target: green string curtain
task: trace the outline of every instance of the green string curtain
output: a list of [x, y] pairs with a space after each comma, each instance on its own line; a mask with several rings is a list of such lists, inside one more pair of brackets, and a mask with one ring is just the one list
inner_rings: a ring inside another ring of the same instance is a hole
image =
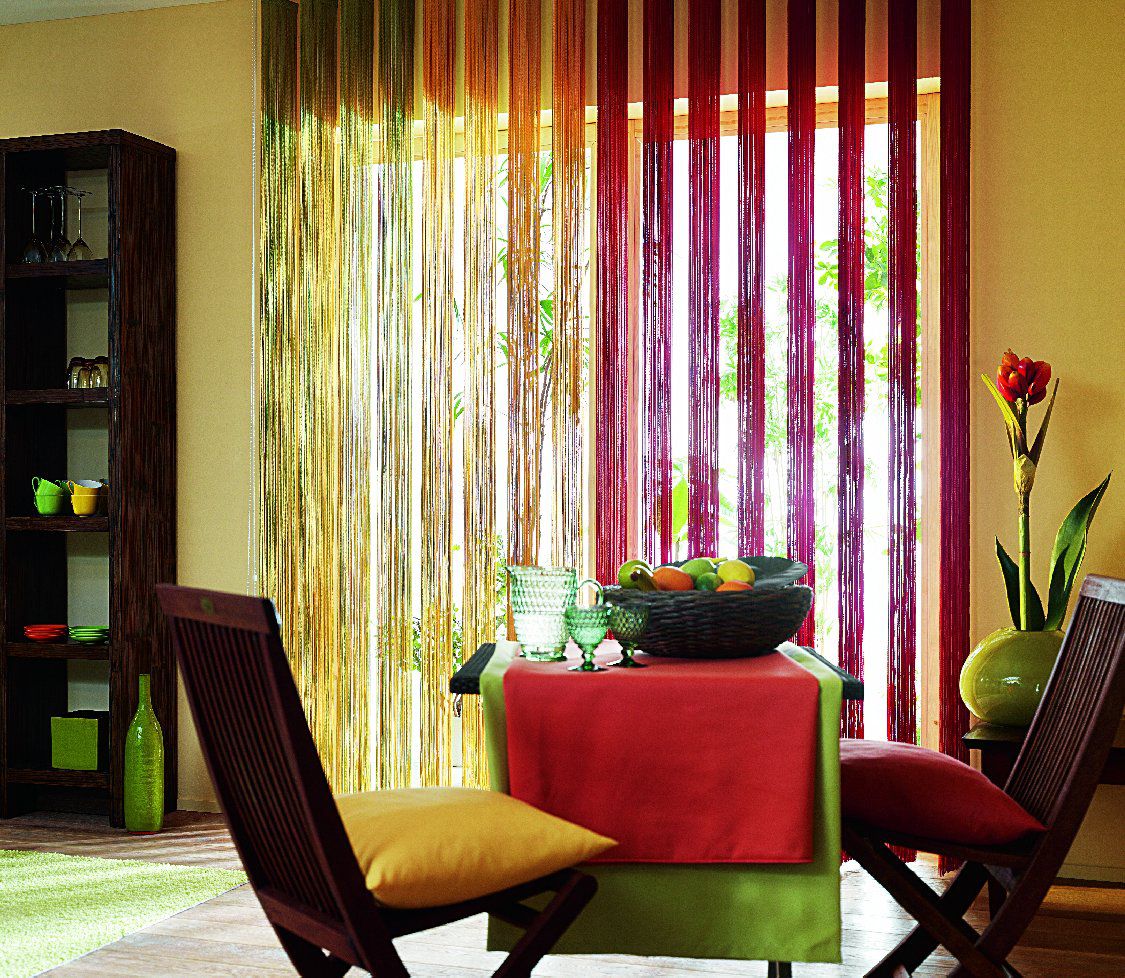
[[262, 0], [262, 133], [258, 430], [262, 448], [258, 484], [258, 571], [261, 590], [276, 601], [294, 674], [331, 785], [339, 791], [363, 790], [369, 783], [370, 528], [365, 505], [353, 510], [354, 485], [367, 485], [370, 461], [369, 373], [370, 205], [368, 166], [372, 144], [371, 45], [354, 41], [370, 33], [373, 12], [365, 0], [307, 0], [298, 7], [282, 0]]

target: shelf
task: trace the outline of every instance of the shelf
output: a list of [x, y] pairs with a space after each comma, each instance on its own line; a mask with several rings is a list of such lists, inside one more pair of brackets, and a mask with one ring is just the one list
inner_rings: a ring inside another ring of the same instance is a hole
[[7, 654], [10, 658], [45, 659], [109, 660], [110, 646], [105, 644], [80, 643], [72, 641], [51, 643], [26, 641], [11, 641], [6, 643]]
[[8, 390], [6, 394], [6, 403], [10, 405], [56, 405], [76, 407], [96, 407], [109, 405], [109, 388], [94, 388], [76, 389], [58, 388], [56, 389], [28, 389]]
[[84, 771], [22, 768], [8, 768], [7, 775], [8, 784], [27, 784], [82, 788], [97, 788], [106, 789], [109, 785], [109, 776], [107, 771]]
[[108, 287], [109, 275], [109, 267], [107, 259], [95, 259], [89, 261], [26, 263], [11, 264], [7, 266], [6, 276], [9, 281], [32, 280], [55, 281], [63, 280], [67, 289], [102, 289]]
[[7, 517], [6, 524], [8, 531], [71, 532], [108, 532], [109, 520], [107, 516], [80, 517], [76, 516], [19, 516], [21, 517]]

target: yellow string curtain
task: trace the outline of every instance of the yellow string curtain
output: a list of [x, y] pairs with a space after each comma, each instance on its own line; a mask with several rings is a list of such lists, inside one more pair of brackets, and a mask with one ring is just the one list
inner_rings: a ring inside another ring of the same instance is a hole
[[[305, 0], [294, 14], [279, 2], [264, 0], [262, 8], [263, 48], [261, 342], [259, 365], [259, 420], [263, 448], [259, 484], [259, 573], [262, 590], [276, 601], [282, 617], [283, 635], [311, 728], [333, 788], [360, 791], [368, 782], [368, 528], [363, 517], [343, 513], [352, 491], [350, 480], [365, 477], [368, 451], [366, 312], [358, 298], [367, 292], [366, 228], [361, 170], [368, 151], [371, 101], [361, 81], [372, 74], [366, 47], [349, 38], [367, 17], [360, 0]], [[343, 189], [361, 199], [341, 207]], [[351, 25], [347, 34], [338, 33], [341, 22]]]
[[452, 775], [452, 718], [448, 682], [453, 671], [452, 544], [453, 415], [452, 332], [454, 317], [452, 232], [453, 208], [455, 6], [450, 0], [423, 0], [423, 62], [424, 176], [422, 222], [422, 350], [424, 381], [422, 404], [421, 561], [421, 658], [420, 777], [423, 785], [448, 785]]
[[[470, 655], [481, 643], [495, 639], [497, 606], [495, 455], [495, 312], [498, 65], [499, 61], [498, 0], [466, 0], [464, 71], [465, 82], [464, 337], [465, 393], [463, 404], [464, 512], [464, 585], [462, 603], [462, 649]], [[487, 787], [483, 717], [479, 697], [469, 696], [462, 700], [462, 751], [464, 784]]]
[[555, 479], [552, 560], [555, 565], [577, 567], [582, 563], [581, 502], [583, 487], [581, 416], [583, 358], [581, 297], [584, 247], [586, 176], [585, 121], [585, 0], [557, 0], [554, 9], [552, 131], [552, 181], [554, 284], [551, 396], [553, 467]]
[[374, 522], [378, 710], [375, 776], [380, 787], [396, 787], [410, 784], [411, 714], [411, 681], [414, 651], [411, 594], [412, 541], [411, 469], [413, 462], [411, 395], [411, 351], [414, 343], [412, 307], [413, 227], [414, 0], [380, 0], [378, 24], [378, 113], [381, 154], [379, 198], [376, 221], [377, 273], [376, 309], [378, 350], [375, 363], [373, 401], [376, 412], [372, 462], [377, 481]]
[[293, 394], [298, 388], [298, 354], [301, 331], [291, 328], [297, 317], [298, 220], [300, 193], [297, 174], [299, 130], [297, 95], [297, 9], [289, 0], [263, 0], [261, 8], [262, 54], [260, 66], [262, 95], [259, 189], [260, 222], [259, 233], [259, 343], [257, 361], [257, 433], [260, 460], [257, 489], [258, 576], [260, 590], [274, 599], [281, 615], [283, 635], [302, 697], [307, 700], [310, 691], [297, 640], [299, 552], [298, 512], [287, 507], [301, 507], [298, 479], [299, 442], [298, 433], [299, 416]]
[[544, 411], [540, 401], [539, 319], [540, 203], [541, 8], [539, 0], [509, 0], [508, 242], [507, 247], [508, 297], [508, 325], [506, 341], [509, 414], [508, 427], [509, 561], [514, 564], [534, 564], [539, 561], [541, 450]]

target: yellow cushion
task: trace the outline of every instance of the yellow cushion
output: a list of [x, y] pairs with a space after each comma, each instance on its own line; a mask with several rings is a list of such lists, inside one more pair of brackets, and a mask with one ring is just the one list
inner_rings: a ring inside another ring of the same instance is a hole
[[450, 904], [483, 896], [585, 861], [611, 848], [616, 842], [498, 792], [465, 788], [425, 788], [377, 791], [337, 796], [336, 800], [347, 834], [371, 892], [380, 903], [391, 908], [414, 909]]

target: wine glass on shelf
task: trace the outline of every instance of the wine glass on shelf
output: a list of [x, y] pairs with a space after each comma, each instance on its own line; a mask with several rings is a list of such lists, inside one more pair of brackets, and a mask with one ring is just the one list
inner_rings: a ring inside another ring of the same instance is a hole
[[52, 223], [52, 232], [50, 242], [49, 260], [53, 262], [64, 262], [68, 260], [71, 244], [66, 235], [66, 206], [67, 188], [63, 186], [46, 188], [51, 205]]
[[29, 193], [31, 200], [31, 236], [21, 253], [20, 263], [40, 263], [48, 261], [48, 251], [36, 233], [36, 223], [38, 199], [44, 190], [24, 187], [20, 188]]
[[69, 261], [88, 261], [93, 259], [93, 253], [83, 236], [82, 227], [82, 205], [83, 199], [90, 192], [66, 188], [67, 193], [77, 198], [78, 203], [77, 222], [77, 236], [70, 248], [67, 256]]

